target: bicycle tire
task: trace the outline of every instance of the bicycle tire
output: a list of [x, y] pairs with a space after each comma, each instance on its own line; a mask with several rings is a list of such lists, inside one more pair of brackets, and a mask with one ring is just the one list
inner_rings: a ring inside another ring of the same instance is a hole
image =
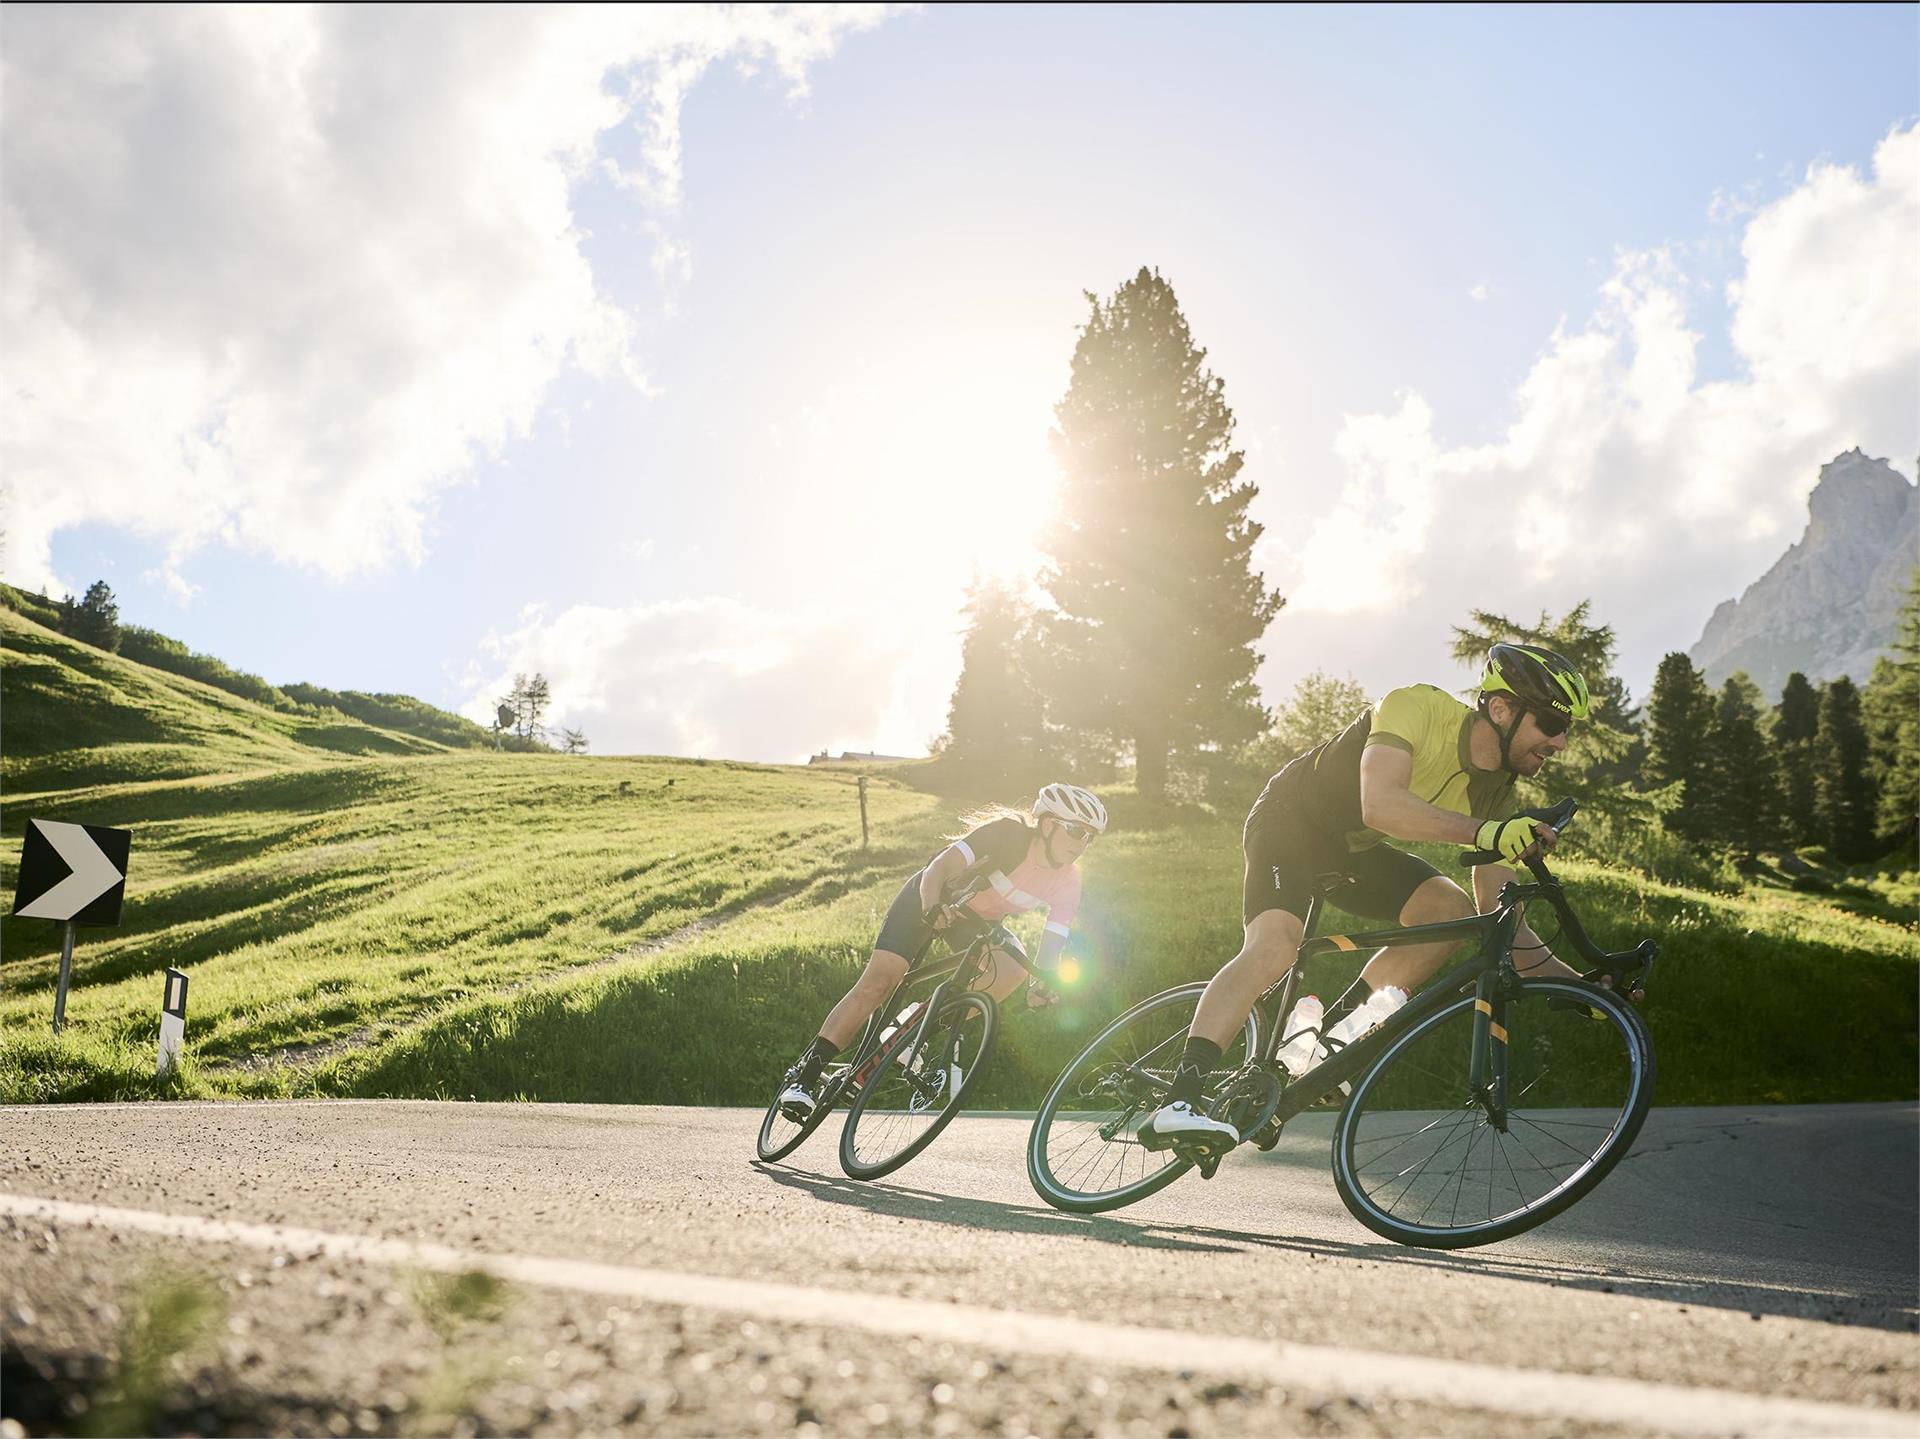
[[[1563, 1212], [1593, 1189], [1626, 1155], [1652, 1104], [1656, 1065], [1651, 1038], [1637, 1010], [1609, 991], [1568, 979], [1529, 979], [1507, 1000], [1508, 1127], [1498, 1131], [1467, 1095], [1466, 1072], [1475, 999], [1470, 993], [1440, 1008], [1395, 1039], [1356, 1083], [1334, 1129], [1333, 1178], [1348, 1211], [1368, 1229], [1400, 1244], [1433, 1249], [1467, 1248], [1509, 1239]], [[1482, 1178], [1472, 1167], [1482, 1136], [1486, 1214], [1462, 1223], [1459, 1212], [1471, 1186], [1477, 1204]], [[1446, 1201], [1449, 1185], [1455, 1189], [1445, 1220], [1432, 1212]], [[1434, 1167], [1441, 1159], [1458, 1165], [1458, 1177]], [[1410, 1102], [1420, 1095], [1452, 1103]]]
[[[843, 1171], [854, 1179], [873, 1180], [894, 1172], [926, 1149], [951, 1121], [984, 1072], [994, 1051], [999, 1009], [986, 995], [968, 992], [944, 1001], [926, 1031], [926, 1053], [909, 1055], [916, 1027], [903, 1028], [889, 1043], [855, 1099], [840, 1138], [840, 1160]], [[916, 1067], [967, 1025], [969, 1012], [980, 1029], [971, 1060], [963, 1069], [959, 1084], [941, 1081], [939, 1109], [929, 1117], [926, 1109], [882, 1110], [875, 1107], [876, 1098], [925, 1097], [925, 1077], [916, 1070], [909, 1074], [909, 1063]], [[904, 1129], [908, 1137], [895, 1148], [889, 1141]], [[860, 1145], [864, 1120], [869, 1141], [863, 1153]], [[885, 1115], [887, 1123], [876, 1132], [875, 1125]], [[928, 1120], [923, 1125], [912, 1125], [914, 1117]]]
[[[1207, 982], [1197, 982], [1164, 991], [1139, 1002], [1111, 1022], [1061, 1073], [1043, 1101], [1030, 1130], [1027, 1152], [1028, 1175], [1035, 1190], [1048, 1204], [1065, 1212], [1089, 1214], [1120, 1208], [1157, 1193], [1194, 1166], [1174, 1150], [1148, 1151], [1130, 1138], [1135, 1121], [1159, 1105], [1160, 1094], [1119, 1092], [1112, 1098], [1128, 1101], [1097, 1123], [1101, 1110], [1073, 1122], [1094, 1132], [1094, 1136], [1055, 1135], [1054, 1128], [1069, 1101], [1096, 1098], [1109, 1077], [1099, 1074], [1101, 1064], [1137, 1065], [1163, 1046], [1180, 1046]], [[1099, 1051], [1110, 1045], [1124, 1048], [1126, 1031], [1145, 1022], [1147, 1033], [1169, 1032], [1143, 1054], [1119, 1054], [1103, 1061]], [[1236, 1059], [1231, 1046], [1223, 1058], [1222, 1075], [1234, 1072], [1249, 1054], [1257, 1053], [1258, 1023], [1251, 1012], [1242, 1030], [1244, 1048]], [[1139, 1151], [1142, 1174], [1135, 1179], [1091, 1189], [1083, 1175], [1106, 1173], [1104, 1163], [1116, 1161], [1114, 1179], [1123, 1179], [1134, 1157], [1125, 1150]], [[1106, 1149], [1125, 1146], [1118, 1154], [1068, 1166], [1066, 1154], [1077, 1154], [1109, 1125], [1113, 1131], [1100, 1139]], [[1173, 1047], [1164, 1068], [1170, 1073], [1178, 1059], [1179, 1047]]]

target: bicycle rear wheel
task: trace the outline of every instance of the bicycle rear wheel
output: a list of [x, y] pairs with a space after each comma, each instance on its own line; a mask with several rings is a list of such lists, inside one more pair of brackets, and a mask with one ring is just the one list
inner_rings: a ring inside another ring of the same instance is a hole
[[[1028, 1143], [1028, 1173], [1035, 1189], [1051, 1206], [1072, 1213], [1099, 1213], [1138, 1201], [1165, 1187], [1193, 1166], [1174, 1149], [1150, 1151], [1135, 1138], [1141, 1122], [1160, 1105], [1171, 1081], [1206, 983], [1196, 982], [1148, 998], [1119, 1016], [1072, 1061], [1055, 1082], [1035, 1117]], [[1255, 1018], [1250, 1014], [1241, 1032], [1224, 1054], [1204, 1095], [1203, 1104], [1213, 1104], [1221, 1084], [1257, 1050]]]
[[1637, 1011], [1609, 992], [1574, 980], [1525, 980], [1506, 1002], [1507, 1108], [1505, 1128], [1496, 1127], [1468, 1090], [1476, 1000], [1468, 993], [1413, 1026], [1359, 1080], [1334, 1130], [1334, 1181], [1349, 1211], [1369, 1229], [1399, 1243], [1448, 1250], [1509, 1239], [1561, 1212], [1587, 1193], [1625, 1156], [1651, 1105], [1656, 1070], [1651, 1040]]
[[964, 993], [944, 1002], [927, 1027], [922, 1045], [912, 1045], [918, 1026], [904, 1027], [889, 1043], [855, 1100], [841, 1135], [840, 1158], [843, 1170], [852, 1178], [871, 1180], [895, 1171], [923, 1151], [956, 1115], [965, 1097], [981, 1077], [992, 1052], [997, 1027], [998, 1009], [984, 994]]

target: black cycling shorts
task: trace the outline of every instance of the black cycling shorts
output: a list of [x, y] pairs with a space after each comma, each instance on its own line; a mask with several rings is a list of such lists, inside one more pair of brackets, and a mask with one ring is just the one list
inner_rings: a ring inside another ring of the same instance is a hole
[[[943, 931], [936, 931], [926, 923], [920, 896], [921, 871], [910, 877], [891, 903], [874, 947], [904, 957], [916, 966], [926, 958], [936, 936], [944, 940], [948, 949], [956, 953], [964, 949], [992, 926], [988, 921], [965, 912]], [[1017, 962], [1030, 968], [1023, 946], [1010, 938], [1010, 942], [1003, 946]]]
[[1354, 882], [1340, 889], [1332, 902], [1349, 913], [1399, 924], [1406, 903], [1421, 885], [1441, 872], [1425, 860], [1381, 842], [1363, 851], [1349, 851], [1340, 835], [1330, 832], [1281, 796], [1267, 794], [1249, 815], [1244, 834], [1243, 924], [1268, 910], [1281, 909], [1304, 921], [1310, 899], [1327, 876], [1351, 877]]

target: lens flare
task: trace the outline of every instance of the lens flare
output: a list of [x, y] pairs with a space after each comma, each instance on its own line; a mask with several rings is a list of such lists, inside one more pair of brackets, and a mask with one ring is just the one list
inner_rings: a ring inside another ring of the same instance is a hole
[[1060, 964], [1057, 970], [1057, 976], [1062, 984], [1069, 985], [1077, 983], [1081, 975], [1081, 968], [1077, 961], [1070, 959], [1065, 959]]

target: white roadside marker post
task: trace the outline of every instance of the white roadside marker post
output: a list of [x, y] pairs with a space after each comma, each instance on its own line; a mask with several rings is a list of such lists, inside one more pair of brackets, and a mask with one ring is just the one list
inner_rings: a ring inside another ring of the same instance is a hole
[[183, 1041], [188, 977], [181, 971], [169, 967], [166, 975], [159, 1032], [156, 1080], [164, 1080], [174, 1071]]

